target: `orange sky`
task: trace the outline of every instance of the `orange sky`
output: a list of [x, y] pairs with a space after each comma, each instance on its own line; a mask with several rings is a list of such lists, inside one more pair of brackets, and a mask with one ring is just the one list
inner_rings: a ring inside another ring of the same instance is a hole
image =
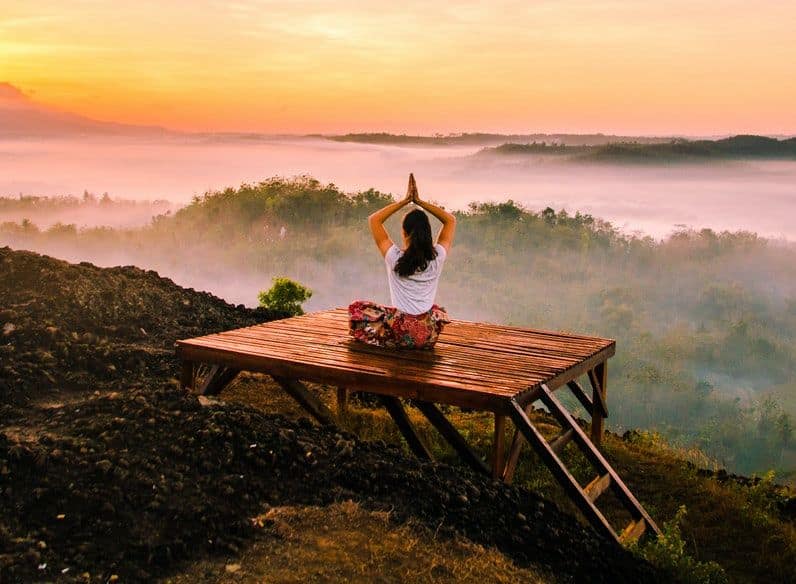
[[465, 131], [595, 131], [644, 134], [796, 133], [796, 2], [775, 0], [698, 2], [693, 1], [591, 0], [456, 2], [209, 0], [64, 1], [0, 0], [0, 80], [14, 84], [40, 102], [100, 119], [159, 125], [180, 129], [288, 132], [404, 131], [414, 133]]

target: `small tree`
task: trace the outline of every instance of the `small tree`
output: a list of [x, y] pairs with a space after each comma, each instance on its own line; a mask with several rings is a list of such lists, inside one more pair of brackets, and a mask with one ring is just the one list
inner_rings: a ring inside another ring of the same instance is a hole
[[304, 314], [301, 304], [311, 298], [312, 294], [311, 290], [297, 282], [285, 277], [274, 277], [272, 286], [269, 290], [259, 292], [258, 299], [261, 307], [280, 312], [285, 312], [293, 316]]

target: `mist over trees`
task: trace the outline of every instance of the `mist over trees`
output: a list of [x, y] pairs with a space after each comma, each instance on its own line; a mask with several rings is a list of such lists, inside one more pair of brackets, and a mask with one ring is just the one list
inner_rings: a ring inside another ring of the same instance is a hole
[[[609, 223], [591, 215], [550, 209], [532, 210], [510, 200], [499, 203], [474, 203], [459, 213], [457, 239], [445, 269], [437, 300], [455, 317], [616, 337], [618, 355], [609, 361], [609, 429], [620, 432], [637, 427], [657, 431], [678, 447], [697, 448], [733, 471], [747, 473], [776, 469], [785, 478], [796, 469], [794, 427], [796, 400], [796, 251], [792, 246], [773, 243], [751, 233], [680, 229], [662, 241], [623, 233]], [[102, 265], [132, 264], [156, 270], [181, 284], [212, 291], [232, 301], [255, 305], [258, 291], [268, 288], [274, 276], [290, 277], [314, 291], [306, 310], [345, 305], [358, 297], [389, 301], [383, 263], [370, 238], [365, 218], [393, 197], [373, 189], [350, 194], [306, 176], [272, 179], [206, 193], [173, 214], [161, 214], [146, 227], [130, 229], [82, 228], [67, 224], [38, 228], [39, 210], [32, 210], [27, 220], [0, 224], [0, 243], [76, 261], [87, 260]], [[399, 234], [397, 216], [388, 225], [395, 239]], [[714, 464], [694, 451], [693, 458], [703, 464]]]

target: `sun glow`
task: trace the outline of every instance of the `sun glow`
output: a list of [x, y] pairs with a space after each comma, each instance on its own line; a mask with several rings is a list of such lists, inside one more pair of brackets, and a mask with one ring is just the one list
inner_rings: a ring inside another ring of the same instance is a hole
[[554, 131], [707, 134], [745, 132], [796, 133], [796, 77], [792, 68], [796, 58], [796, 4], [772, 1], [696, 3], [674, 0], [656, 3], [563, 1], [474, 3], [392, 3], [244, 1], [153, 2], [49, 2], [0, 0], [0, 81], [10, 82], [44, 104], [96, 118], [185, 129], [287, 132], [399, 131], [428, 133], [438, 131]]

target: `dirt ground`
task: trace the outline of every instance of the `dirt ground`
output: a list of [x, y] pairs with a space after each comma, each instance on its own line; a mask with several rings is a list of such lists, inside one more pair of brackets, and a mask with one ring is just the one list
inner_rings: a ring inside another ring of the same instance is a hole
[[[88, 582], [152, 581], [224, 562], [242, 565], [240, 578], [264, 567], [288, 570], [291, 560], [278, 552], [287, 549], [310, 570], [320, 541], [285, 538], [285, 529], [312, 521], [313, 513], [325, 513], [331, 529], [342, 529], [348, 504], [364, 513], [351, 523], [352, 532], [328, 544], [339, 551], [357, 540], [357, 522], [375, 528], [374, 517], [388, 517], [390, 537], [404, 529], [418, 529], [420, 541], [438, 546], [438, 557], [481, 548], [455, 565], [417, 558], [418, 582], [427, 569], [446, 577], [447, 571], [484, 569], [487, 554], [499, 554], [506, 578], [533, 573], [546, 580], [605, 582], [666, 581], [653, 567], [606, 540], [538, 494], [473, 475], [463, 468], [416, 460], [394, 445], [365, 440], [339, 428], [264, 413], [245, 403], [205, 403], [177, 387], [173, 344], [177, 339], [253, 324], [279, 315], [229, 305], [207, 294], [181, 288], [153, 273], [130, 267], [102, 269], [86, 264], [75, 265], [3, 247], [0, 251], [0, 567], [1, 582], [61, 581]], [[364, 565], [390, 574], [391, 559], [408, 540], [378, 559], [356, 559], [330, 568], [329, 575], [353, 573]], [[256, 552], [275, 545], [268, 561]], [[219, 574], [211, 569], [202, 581], [217, 581]], [[305, 510], [293, 516], [286, 506]]]

